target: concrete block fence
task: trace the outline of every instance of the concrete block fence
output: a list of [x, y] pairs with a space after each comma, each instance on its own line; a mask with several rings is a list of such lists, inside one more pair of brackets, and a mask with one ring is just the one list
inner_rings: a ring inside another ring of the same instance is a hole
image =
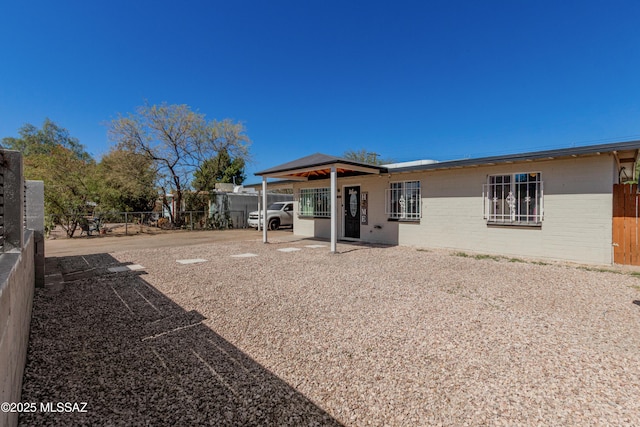
[[[20, 402], [23, 375], [26, 358], [34, 290], [35, 286], [44, 286], [45, 273], [44, 268], [44, 184], [39, 181], [25, 181], [23, 174], [23, 162], [21, 152], [0, 149], [0, 404], [4, 402]], [[18, 413], [0, 411], [0, 426], [16, 426], [18, 421]]]

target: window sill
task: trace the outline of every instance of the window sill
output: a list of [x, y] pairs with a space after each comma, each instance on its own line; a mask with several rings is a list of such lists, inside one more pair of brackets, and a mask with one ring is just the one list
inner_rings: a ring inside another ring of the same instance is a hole
[[487, 226], [492, 227], [512, 227], [533, 228], [542, 228], [542, 222], [503, 222], [487, 221]]
[[400, 218], [388, 218], [387, 221], [390, 222], [412, 223], [420, 223], [421, 219], [419, 218], [412, 219]]
[[326, 216], [308, 215], [298, 215], [298, 218], [301, 219], [330, 219], [330, 216]]

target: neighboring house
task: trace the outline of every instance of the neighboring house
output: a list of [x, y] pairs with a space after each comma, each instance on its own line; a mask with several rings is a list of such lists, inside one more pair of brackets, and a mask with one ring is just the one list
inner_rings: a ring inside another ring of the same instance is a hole
[[[614, 218], [614, 194], [618, 201], [626, 186], [618, 185], [634, 179], [640, 141], [635, 141], [519, 154], [440, 162], [422, 161], [376, 166], [321, 154], [316, 154], [256, 173], [265, 183], [268, 178], [295, 180], [293, 187], [296, 202], [294, 228], [295, 235], [332, 239], [332, 251], [337, 239], [432, 248], [443, 248], [509, 256], [573, 261], [592, 264], [640, 263], [640, 257], [635, 254], [638, 244], [628, 232], [617, 228], [626, 226]], [[337, 200], [335, 212], [332, 219], [332, 200]]]
[[[234, 228], [247, 228], [248, 213], [258, 209], [261, 202], [261, 198], [259, 192], [254, 188], [246, 186], [222, 183], [218, 183], [215, 190], [198, 192], [206, 201], [207, 207], [205, 213], [209, 221], [217, 228], [227, 228], [231, 226]], [[294, 195], [276, 192], [270, 192], [267, 196], [268, 204], [279, 201], [292, 201]], [[175, 197], [171, 194], [167, 194], [166, 197], [169, 202], [170, 210], [165, 206], [161, 204], [162, 208], [162, 216], [166, 218], [170, 217], [170, 212], [175, 213], [176, 206]], [[183, 197], [181, 211], [186, 211], [185, 203], [187, 203]]]
[[[255, 189], [232, 185], [231, 189], [222, 187], [215, 190], [210, 193], [209, 208], [209, 215], [212, 220], [220, 224], [220, 228], [226, 228], [229, 224], [236, 228], [248, 228], [249, 213], [259, 209], [261, 201], [260, 195]], [[293, 194], [271, 193], [267, 193], [267, 205], [280, 201], [289, 201], [293, 200]]]

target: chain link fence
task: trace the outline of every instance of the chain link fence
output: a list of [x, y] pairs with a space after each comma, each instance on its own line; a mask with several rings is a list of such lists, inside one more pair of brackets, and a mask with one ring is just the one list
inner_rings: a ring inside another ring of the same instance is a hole
[[[210, 196], [209, 209], [202, 210], [180, 211], [180, 221], [172, 222], [168, 216], [168, 210], [162, 213], [157, 211], [133, 212], [110, 212], [88, 211], [80, 215], [79, 225], [73, 236], [116, 235], [131, 235], [145, 233], [155, 233], [167, 230], [206, 230], [241, 229], [248, 228], [249, 213], [258, 210], [260, 201], [258, 193], [234, 193], [212, 192]], [[289, 194], [276, 194], [268, 193], [268, 203], [293, 200], [293, 196]], [[59, 224], [58, 218], [49, 215], [47, 224]], [[52, 232], [55, 237], [65, 237], [57, 227]]]
[[[89, 214], [82, 216], [77, 230], [73, 236], [121, 235], [152, 234], [164, 231], [177, 230], [220, 230], [234, 228], [247, 228], [247, 211], [229, 211], [223, 214], [215, 213], [209, 215], [209, 211], [180, 211], [181, 225], [177, 226], [167, 217], [163, 217], [160, 212], [148, 212], [113, 212]], [[56, 216], [49, 216], [50, 223], [56, 223]], [[55, 233], [60, 234], [61, 238], [63, 232], [58, 229]]]

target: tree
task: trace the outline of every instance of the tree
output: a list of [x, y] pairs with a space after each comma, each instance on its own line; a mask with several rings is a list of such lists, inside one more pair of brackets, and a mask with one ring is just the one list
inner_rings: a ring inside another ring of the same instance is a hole
[[125, 150], [114, 148], [102, 158], [98, 165], [97, 172], [101, 184], [99, 191], [99, 207], [102, 212], [114, 211], [123, 212], [121, 211], [138, 212], [152, 210], [158, 197], [158, 191], [156, 185], [157, 174], [153, 163], [148, 157], [141, 154]]
[[216, 183], [233, 183], [240, 186], [245, 178], [244, 172], [245, 162], [244, 158], [236, 158], [232, 160], [227, 150], [222, 150], [213, 158], [205, 160], [194, 173], [194, 179], [191, 186], [197, 191], [209, 191], [214, 189]]
[[199, 211], [206, 210], [210, 199], [210, 191], [215, 189], [216, 183], [231, 183], [241, 185], [245, 178], [244, 172], [245, 160], [242, 158], [236, 158], [232, 160], [227, 150], [221, 150], [214, 158], [204, 160], [194, 173], [194, 178], [191, 185], [194, 192], [185, 194], [185, 201], [184, 205], [186, 210]]
[[41, 130], [30, 124], [26, 124], [19, 130], [20, 138], [3, 138], [2, 145], [7, 148], [20, 150], [24, 154], [25, 178], [44, 181], [45, 187], [45, 210], [48, 226], [55, 224], [61, 225], [68, 237], [72, 237], [80, 222], [86, 216], [97, 196], [98, 183], [95, 177], [95, 163], [91, 157], [77, 139], [70, 136], [69, 131], [46, 119]]
[[41, 130], [31, 124], [27, 123], [19, 129], [20, 138], [7, 137], [2, 139], [2, 145], [7, 148], [20, 151], [26, 157], [39, 154], [47, 154], [56, 147], [61, 146], [71, 151], [75, 157], [84, 161], [91, 161], [92, 159], [89, 153], [85, 152], [85, 147], [80, 143], [78, 139], [71, 136], [68, 130], [59, 126], [48, 118], [46, 118], [43, 123]]
[[358, 150], [349, 150], [344, 152], [343, 157], [352, 160], [364, 163], [375, 165], [380, 165], [384, 164], [393, 163], [393, 160], [380, 158], [378, 153], [370, 152], [365, 149], [360, 149]]
[[118, 117], [110, 123], [108, 133], [110, 139], [117, 143], [118, 148], [131, 151], [145, 156], [153, 162], [159, 177], [159, 185], [163, 192], [163, 203], [171, 213], [171, 219], [174, 224], [181, 225], [183, 220], [178, 212], [172, 212], [166, 194], [173, 193], [175, 205], [179, 208], [194, 173], [203, 162], [224, 150], [235, 158], [248, 159], [248, 147], [250, 142], [241, 123], [235, 123], [228, 119], [221, 121], [207, 121], [204, 115], [194, 112], [186, 105], [168, 105], [164, 103], [159, 105], [137, 107], [136, 113]]

